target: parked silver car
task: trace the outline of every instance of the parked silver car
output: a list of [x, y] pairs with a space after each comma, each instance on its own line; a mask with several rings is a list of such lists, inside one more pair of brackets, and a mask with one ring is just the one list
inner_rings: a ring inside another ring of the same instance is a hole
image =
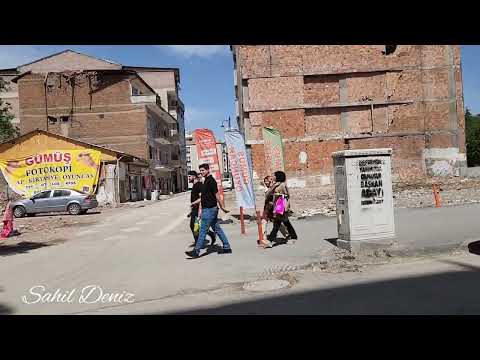
[[39, 193], [28, 199], [17, 200], [11, 203], [13, 213], [16, 218], [20, 218], [26, 215], [32, 215], [40, 213], [57, 212], [63, 212], [67, 211], [72, 215], [84, 214], [90, 209], [96, 208], [98, 205], [95, 195], [91, 195], [74, 190], [68, 189], [56, 189], [52, 190], [46, 190]]

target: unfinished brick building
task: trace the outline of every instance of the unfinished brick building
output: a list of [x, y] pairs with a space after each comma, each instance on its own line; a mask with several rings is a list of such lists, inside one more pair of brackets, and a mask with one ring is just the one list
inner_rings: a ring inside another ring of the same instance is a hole
[[287, 173], [293, 186], [327, 185], [333, 181], [331, 152], [347, 149], [393, 147], [393, 181], [401, 181], [428, 176], [460, 175], [466, 166], [462, 75], [459, 46], [447, 45], [424, 45], [306, 46], [278, 45], [246, 46], [231, 46], [235, 67], [235, 87], [237, 99], [237, 121], [251, 150], [255, 175], [260, 177], [266, 174], [261, 127], [270, 126], [280, 129], [283, 137]]

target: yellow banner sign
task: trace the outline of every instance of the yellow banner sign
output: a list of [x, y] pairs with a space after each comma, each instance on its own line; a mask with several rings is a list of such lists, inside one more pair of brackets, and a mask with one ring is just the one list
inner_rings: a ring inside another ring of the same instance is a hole
[[9, 185], [16, 193], [28, 197], [47, 189], [72, 189], [81, 191], [87, 193], [94, 193], [98, 181], [101, 155], [100, 151], [92, 150], [52, 150], [32, 155], [25, 158], [8, 160], [4, 160], [0, 159], [0, 169]]

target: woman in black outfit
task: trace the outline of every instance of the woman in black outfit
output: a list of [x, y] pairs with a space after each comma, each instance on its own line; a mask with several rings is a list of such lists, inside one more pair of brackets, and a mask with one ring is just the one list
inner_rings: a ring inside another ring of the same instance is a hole
[[279, 214], [273, 213], [273, 228], [268, 238], [269, 241], [275, 241], [278, 232], [282, 223], [284, 224], [288, 231], [289, 235], [289, 239], [287, 243], [291, 244], [295, 243], [297, 239], [297, 235], [293, 227], [288, 218], [288, 215], [290, 211], [290, 197], [287, 185], [286, 184], [286, 174], [282, 171], [276, 171], [274, 174], [274, 183], [269, 190], [266, 195], [267, 198], [273, 195], [273, 206], [275, 207], [276, 202], [281, 196], [285, 197], [286, 201], [286, 205], [285, 210], [283, 214]]

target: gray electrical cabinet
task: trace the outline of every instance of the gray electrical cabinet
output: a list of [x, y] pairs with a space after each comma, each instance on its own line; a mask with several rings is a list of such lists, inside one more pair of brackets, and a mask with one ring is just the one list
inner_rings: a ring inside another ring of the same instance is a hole
[[391, 169], [391, 159], [392, 149], [363, 149], [361, 150], [348, 150], [336, 152], [332, 154], [334, 166], [334, 175], [336, 198], [338, 236], [337, 246], [351, 250], [359, 249], [364, 245], [391, 245], [395, 236]]

